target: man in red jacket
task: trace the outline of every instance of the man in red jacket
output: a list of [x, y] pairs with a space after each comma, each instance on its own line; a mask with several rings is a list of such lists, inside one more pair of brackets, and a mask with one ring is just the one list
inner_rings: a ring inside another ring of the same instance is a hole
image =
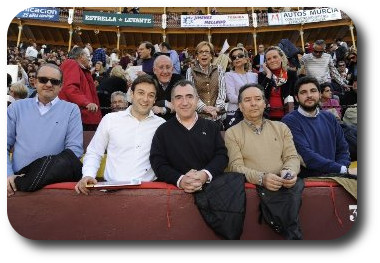
[[63, 73], [63, 85], [61, 90], [59, 93], [59, 98], [76, 104], [79, 106], [84, 130], [96, 130], [97, 127], [102, 117], [99, 107], [99, 101], [93, 79], [90, 70], [91, 65], [90, 58], [84, 49], [80, 47], [74, 47], [69, 54], [69, 58], [60, 66]]

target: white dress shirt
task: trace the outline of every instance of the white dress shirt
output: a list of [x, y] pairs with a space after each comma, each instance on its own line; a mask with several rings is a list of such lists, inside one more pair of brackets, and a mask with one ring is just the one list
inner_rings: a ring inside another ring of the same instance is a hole
[[151, 111], [146, 119], [139, 121], [131, 114], [131, 105], [126, 110], [107, 114], [102, 119], [87, 149], [82, 170], [84, 176], [90, 176], [95, 178], [101, 162], [102, 157], [107, 149], [107, 158], [104, 175], [105, 181], [123, 181], [137, 179], [144, 181], [154, 181], [156, 177], [151, 167], [149, 158], [152, 139], [156, 130], [165, 120], [157, 116]]

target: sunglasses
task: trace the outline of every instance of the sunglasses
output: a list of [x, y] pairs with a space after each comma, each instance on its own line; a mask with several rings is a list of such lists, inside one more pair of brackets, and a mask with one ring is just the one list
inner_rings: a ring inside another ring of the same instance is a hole
[[240, 54], [236, 56], [232, 55], [231, 57], [232, 61], [236, 60], [236, 59], [240, 58], [240, 59], [245, 57], [245, 55], [244, 54]]
[[313, 53], [317, 54], [321, 54], [325, 52], [323, 51], [318, 51], [314, 50]]
[[35, 75], [30, 75], [29, 78], [35, 78]]
[[39, 82], [43, 84], [46, 84], [49, 80], [51, 84], [54, 85], [59, 85], [61, 84], [61, 80], [51, 78], [43, 77], [37, 77], [38, 81]]
[[337, 65], [340, 67], [345, 67], [345, 64], [339, 64], [341, 65]]

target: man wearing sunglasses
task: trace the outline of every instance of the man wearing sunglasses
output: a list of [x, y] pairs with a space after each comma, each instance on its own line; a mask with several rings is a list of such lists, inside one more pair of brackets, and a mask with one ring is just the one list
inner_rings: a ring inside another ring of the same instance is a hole
[[[38, 159], [46, 156], [57, 155], [67, 149], [72, 151], [72, 154], [79, 158], [83, 153], [83, 134], [79, 109], [77, 105], [59, 99], [58, 94], [61, 88], [62, 78], [62, 73], [58, 66], [49, 63], [41, 66], [36, 73], [37, 79], [36, 83], [37, 95], [35, 98], [30, 98], [17, 101], [11, 104], [7, 110], [7, 182], [7, 190], [8, 196], [13, 194], [17, 190], [15, 182], [16, 177], [22, 176], [21, 170]], [[12, 158], [9, 157], [12, 151]], [[23, 179], [29, 175], [27, 174]]]
[[[316, 78], [319, 84], [326, 83], [333, 83], [334, 90], [340, 91], [340, 90], [348, 88], [347, 83], [340, 75], [334, 64], [332, 57], [329, 54], [325, 53], [326, 45], [324, 40], [317, 40], [314, 44], [312, 53], [305, 54], [301, 59], [300, 63], [302, 68], [303, 66], [307, 76]], [[333, 79], [336, 82], [332, 82]]]

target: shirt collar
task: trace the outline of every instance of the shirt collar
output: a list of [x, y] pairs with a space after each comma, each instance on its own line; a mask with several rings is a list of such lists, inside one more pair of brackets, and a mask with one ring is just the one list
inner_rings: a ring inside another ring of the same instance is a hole
[[[132, 115], [131, 111], [132, 105], [130, 105], [126, 110], [122, 111], [119, 111], [125, 116], [129, 116], [133, 118], [136, 118]], [[155, 116], [152, 110], [151, 109], [148, 115], [145, 119], [147, 119]]]
[[[46, 106], [49, 105], [53, 106], [54, 105], [60, 100], [58, 97], [58, 96], [53, 99], [53, 100], [46, 104]], [[39, 106], [40, 102], [43, 106], [43, 103], [39, 101], [38, 97], [38, 93], [35, 97], [35, 100]]]
[[188, 127], [185, 126], [182, 122], [177, 113], [176, 112], [176, 117], [179, 123], [185, 127], [185, 128], [189, 130], [193, 127], [194, 127], [194, 126], [198, 119], [198, 115], [196, 111], [195, 114], [195, 118], [192, 124]]
[[316, 113], [317, 114], [313, 115], [307, 112], [300, 106], [298, 108], [298, 112], [302, 115], [306, 117], [313, 118], [317, 117], [320, 111], [318, 107], [316, 109]]
[[263, 129], [265, 122], [266, 124], [266, 120], [264, 117], [262, 120], [262, 123], [260, 127], [258, 128], [252, 123], [249, 121], [245, 119], [244, 120], [245, 123], [252, 129], [255, 134], [260, 135]]

